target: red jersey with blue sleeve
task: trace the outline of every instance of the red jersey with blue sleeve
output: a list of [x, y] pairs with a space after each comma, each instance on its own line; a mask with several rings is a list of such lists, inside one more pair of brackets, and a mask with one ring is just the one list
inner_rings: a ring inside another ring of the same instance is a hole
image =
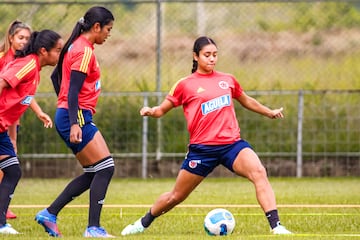
[[0, 70], [2, 70], [9, 62], [13, 61], [15, 57], [14, 56], [14, 51], [13, 53], [12, 49], [9, 49], [6, 54], [3, 52], [0, 53]]
[[35, 54], [31, 54], [25, 57], [15, 59], [4, 68], [0, 73], [0, 78], [4, 79], [10, 86], [9, 88], [4, 88], [0, 96], [0, 132], [6, 131], [10, 125], [17, 121], [29, 106], [35, 94], [40, 81], [40, 73], [41, 67], [39, 63], [38, 56]]
[[100, 92], [101, 88], [100, 79], [100, 69], [94, 53], [94, 47], [92, 43], [82, 36], [79, 36], [73, 43], [69, 48], [64, 57], [62, 68], [62, 78], [60, 90], [58, 99], [57, 108], [64, 108], [68, 109], [68, 95], [70, 83], [70, 74], [73, 70], [81, 72], [86, 74], [87, 76], [79, 93], [78, 98], [79, 109], [85, 109], [89, 110], [94, 114], [96, 110], [95, 109]]
[[214, 71], [210, 74], [200, 74], [196, 72], [187, 77], [180, 80], [173, 86], [166, 98], [173, 103], [174, 107], [182, 105], [187, 124], [188, 129], [190, 136], [190, 144], [218, 145], [231, 144], [240, 139], [240, 128], [236, 116], [233, 101], [232, 99], [238, 97], [242, 94], [243, 90], [235, 78], [229, 74]]

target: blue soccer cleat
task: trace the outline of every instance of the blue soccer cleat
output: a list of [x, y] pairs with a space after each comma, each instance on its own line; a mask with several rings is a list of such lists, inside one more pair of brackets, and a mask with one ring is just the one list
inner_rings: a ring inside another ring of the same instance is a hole
[[60, 237], [62, 236], [59, 230], [56, 222], [57, 220], [57, 216], [49, 213], [47, 209], [44, 209], [36, 214], [35, 219], [35, 221], [44, 227], [45, 230], [50, 236], [55, 237]]
[[87, 227], [87, 229], [85, 231], [83, 236], [87, 238], [114, 238], [114, 236], [107, 233], [105, 229], [101, 227], [91, 226], [92, 227]]

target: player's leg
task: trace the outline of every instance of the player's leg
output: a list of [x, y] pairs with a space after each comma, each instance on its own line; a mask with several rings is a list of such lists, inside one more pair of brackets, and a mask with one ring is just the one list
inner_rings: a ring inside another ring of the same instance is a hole
[[194, 189], [200, 184], [204, 177], [191, 173], [186, 170], [180, 170], [176, 180], [176, 182], [173, 188], [170, 192], [163, 193], [156, 201], [152, 207], [150, 211], [153, 216], [159, 216], [167, 212], [180, 203], [185, 200]]
[[169, 211], [177, 205], [186, 199], [193, 190], [200, 184], [204, 177], [196, 174], [191, 173], [184, 169], [181, 169], [178, 175], [173, 189], [169, 192], [164, 193], [160, 195], [148, 212], [143, 217], [139, 219], [133, 224], [128, 225], [122, 230], [121, 235], [127, 235], [134, 234], [143, 232], [155, 219], [157, 217]]
[[[10, 140], [13, 145], [16, 154], [17, 152], [17, 135], [19, 127], [20, 122], [18, 119], [14, 124], [8, 127], [8, 134], [10, 138]], [[8, 208], [7, 212], [6, 213], [6, 218], [9, 219], [15, 219], [17, 216]], [[0, 172], [0, 181], [1, 183], [2, 176], [2, 172]]]
[[285, 229], [280, 223], [276, 203], [275, 195], [267, 176], [266, 170], [255, 152], [251, 148], [247, 147], [242, 149], [238, 154], [233, 164], [233, 169], [235, 173], [248, 179], [254, 184], [256, 193], [256, 197], [268, 220], [273, 233], [278, 234], [291, 234], [291, 232]]
[[2, 181], [0, 185], [0, 234], [18, 234], [18, 232], [9, 225], [6, 221], [6, 213], [16, 187], [21, 177], [21, 171], [18, 160], [16, 156], [7, 156], [7, 158], [3, 154], [0, 158], [0, 167], [4, 174]]
[[266, 170], [260, 161], [256, 153], [250, 148], [245, 148], [240, 151], [233, 164], [233, 168], [235, 172], [239, 175], [246, 177], [248, 179], [254, 184], [256, 192], [256, 196], [259, 203], [263, 210], [266, 212], [276, 208], [275, 196], [269, 181], [268, 180]]
[[[56, 223], [57, 215], [65, 205], [69, 203], [74, 197], [78, 196], [90, 188], [90, 197], [89, 220], [88, 227], [91, 227], [91, 236], [98, 237], [105, 237], [109, 236], [104, 229], [99, 226], [100, 216], [102, 207], [109, 183], [114, 171], [114, 163], [104, 139], [101, 134], [91, 120], [92, 118], [90, 111], [82, 111], [84, 121], [86, 124], [81, 126], [82, 132], [82, 142], [78, 144], [69, 143], [70, 128], [68, 118], [68, 112], [63, 109], [57, 109], [55, 118], [56, 128], [59, 134], [68, 146], [72, 150], [76, 157], [83, 167], [85, 173], [70, 182], [64, 190], [50, 206], [42, 212], [39, 212], [35, 219], [44, 227], [46, 232], [53, 236], [60, 236]], [[40, 214], [40, 222], [37, 218]], [[41, 216], [46, 216], [43, 219]]]
[[90, 201], [88, 222], [88, 226], [84, 234], [85, 237], [113, 237], [103, 229], [100, 224], [100, 219], [102, 208], [104, 202], [108, 187], [114, 172], [114, 161], [111, 155], [107, 145], [100, 131], [96, 131], [96, 132], [92, 139], [76, 156], [82, 166], [89, 168], [92, 172], [93, 170], [94, 176], [89, 187], [90, 189]]
[[18, 232], [6, 223], [6, 213], [16, 187], [21, 177], [21, 170], [18, 159], [15, 152], [13, 145], [10, 139], [7, 131], [0, 133], [0, 168], [4, 174], [2, 180], [0, 184], [0, 234], [17, 234]]

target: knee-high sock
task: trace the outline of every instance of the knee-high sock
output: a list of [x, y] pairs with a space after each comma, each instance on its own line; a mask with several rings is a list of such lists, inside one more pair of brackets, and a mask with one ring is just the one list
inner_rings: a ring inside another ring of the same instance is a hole
[[89, 213], [88, 226], [95, 226], [99, 227], [100, 225], [100, 218], [102, 207], [104, 203], [105, 197], [108, 187], [109, 184], [114, 172], [114, 167], [108, 167], [108, 168], [100, 170], [101, 171], [96, 172], [95, 176], [90, 187], [90, 202]]
[[70, 202], [75, 198], [80, 195], [84, 192], [89, 189], [95, 175], [95, 173], [93, 172], [85, 172], [85, 173], [72, 180], [65, 188], [63, 191], [48, 208], [49, 213], [56, 215], [60, 212], [63, 207]]
[[6, 213], [13, 195], [16, 187], [21, 177], [21, 169], [19, 165], [20, 164], [14, 164], [2, 169], [2, 170], [4, 174], [2, 181], [0, 185], [0, 226], [5, 225], [6, 223]]

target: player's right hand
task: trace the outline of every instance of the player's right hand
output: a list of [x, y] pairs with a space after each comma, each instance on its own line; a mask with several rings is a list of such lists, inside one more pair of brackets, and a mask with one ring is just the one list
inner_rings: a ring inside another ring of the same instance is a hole
[[143, 107], [140, 111], [140, 115], [143, 116], [149, 116], [153, 115], [154, 111], [153, 108], [147, 107]]
[[80, 144], [78, 143], [82, 142], [82, 131], [79, 125], [78, 124], [74, 124], [71, 126], [70, 133], [70, 141], [71, 143]]

